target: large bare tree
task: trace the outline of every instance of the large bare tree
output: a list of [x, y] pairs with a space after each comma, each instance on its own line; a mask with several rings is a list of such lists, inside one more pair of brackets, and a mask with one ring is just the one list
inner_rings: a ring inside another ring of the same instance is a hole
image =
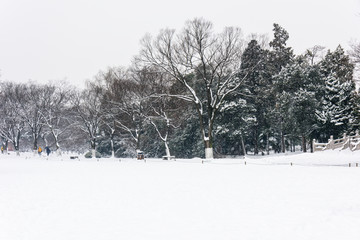
[[9, 82], [2, 82], [1, 84], [0, 99], [1, 97], [0, 116], [1, 114], [0, 122], [1, 120], [0, 129], [0, 135], [4, 141], [4, 151], [7, 152], [8, 142], [12, 143], [17, 155], [20, 155], [20, 138], [23, 133], [25, 127], [25, 123], [24, 121], [17, 112], [20, 105], [24, 104], [25, 100], [23, 88], [23, 84], [17, 84]]
[[49, 83], [43, 86], [44, 94], [41, 96], [44, 102], [44, 107], [40, 109], [40, 114], [42, 115], [44, 123], [43, 137], [47, 147], [48, 145], [48, 137], [52, 138], [55, 146], [55, 150], [58, 155], [61, 155], [60, 143], [65, 137], [66, 133], [68, 133], [73, 125], [69, 119], [69, 117], [66, 113], [68, 112], [70, 100], [74, 95], [74, 91], [68, 85], [66, 82], [61, 81], [58, 83]]
[[103, 123], [104, 118], [105, 116], [102, 108], [103, 94], [103, 89], [95, 84], [88, 82], [87, 88], [81, 92], [77, 93], [72, 100], [73, 107], [78, 124], [78, 126], [83, 132], [87, 134], [90, 142], [90, 149], [92, 154], [92, 158], [96, 158], [96, 148], [97, 140], [99, 136], [100, 132], [100, 127]]
[[173, 88], [174, 89], [172, 78], [169, 74], [159, 70], [155, 67], [145, 67], [137, 70], [135, 65], [133, 71], [135, 72], [134, 76], [136, 81], [146, 88], [143, 98], [145, 99], [147, 111], [144, 114], [148, 123], [152, 125], [161, 141], [163, 142], [165, 149], [165, 158], [170, 160], [171, 154], [169, 144], [172, 130], [176, 128], [176, 125], [180, 125], [179, 121], [183, 118], [180, 117], [181, 111], [186, 104], [182, 101], [169, 97], [169, 95], [175, 94]]
[[353, 60], [356, 64], [360, 64], [360, 42], [355, 42], [351, 44], [352, 51], [351, 49], [350, 54], [353, 59]]
[[43, 87], [33, 82], [29, 82], [26, 84], [15, 84], [12, 92], [11, 93], [12, 108], [19, 119], [24, 122], [27, 127], [28, 133], [32, 138], [33, 144], [33, 150], [35, 154], [37, 151], [38, 145], [38, 141], [40, 137], [44, 124], [42, 115], [40, 113], [44, 106], [46, 99], [44, 96], [45, 92]]
[[213, 158], [213, 128], [216, 115], [225, 98], [237, 89], [242, 84], [243, 80], [238, 78], [238, 71], [240, 64], [243, 42], [241, 31], [239, 28], [227, 27], [220, 33], [214, 33], [212, 23], [203, 19], [195, 19], [186, 23], [184, 28], [179, 34], [173, 30], [167, 29], [163, 30], [154, 38], [148, 35], [143, 38], [141, 51], [137, 60], [145, 65], [152, 65], [171, 75], [175, 80], [181, 83], [184, 94], [173, 95], [173, 96], [193, 103], [197, 111], [201, 133], [205, 147], [205, 158]]
[[141, 137], [143, 133], [148, 109], [147, 97], [149, 94], [149, 86], [152, 85], [148, 82], [143, 82], [144, 78], [140, 77], [137, 71], [133, 70], [127, 70], [123, 68], [110, 68], [104, 72], [100, 72], [96, 78], [98, 85], [104, 89], [104, 98], [103, 105], [106, 110], [106, 119], [108, 120], [106, 125], [110, 131], [118, 129], [128, 134], [131, 143], [134, 143], [134, 150], [141, 150]]
[[360, 42], [353, 42], [351, 45], [351, 51], [349, 53], [352, 59], [355, 64], [356, 68], [355, 69], [355, 75], [354, 73], [355, 80], [357, 83], [358, 86], [360, 83]]

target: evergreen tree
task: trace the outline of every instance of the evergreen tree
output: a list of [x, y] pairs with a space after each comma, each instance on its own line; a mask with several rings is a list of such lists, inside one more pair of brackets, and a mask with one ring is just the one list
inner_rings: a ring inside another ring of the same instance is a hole
[[194, 111], [190, 105], [188, 109], [181, 112], [184, 116], [184, 120], [179, 128], [174, 130], [174, 137], [169, 140], [169, 145], [172, 150], [172, 154], [177, 157], [182, 158], [204, 157], [205, 155], [203, 149], [202, 143], [198, 129], [199, 125], [196, 114], [194, 114]]
[[292, 64], [287, 65], [275, 78], [275, 83], [277, 95], [277, 100], [276, 111], [282, 120], [280, 129], [286, 132], [292, 142], [296, 143], [301, 136], [302, 150], [306, 152], [306, 141], [311, 139], [311, 135], [314, 129], [313, 127], [315, 115], [315, 111], [317, 107], [317, 101], [316, 99], [318, 86], [322, 84], [321, 83], [319, 71], [317, 65], [311, 65], [305, 61], [303, 56], [299, 56], [294, 60]]
[[345, 54], [343, 48], [339, 45], [334, 52], [328, 51], [324, 58], [320, 63], [321, 69], [321, 73], [325, 79], [331, 75], [335, 78], [339, 79], [340, 83], [343, 83], [348, 81], [354, 84], [353, 79], [354, 64], [351, 61], [349, 56]]
[[260, 146], [260, 138], [266, 125], [266, 112], [269, 100], [268, 91], [270, 83], [269, 79], [266, 75], [267, 59], [267, 52], [258, 44], [256, 40], [251, 40], [244, 51], [241, 59], [241, 63], [239, 75], [239, 79], [244, 79], [244, 85], [226, 99], [226, 103], [220, 110], [221, 113], [217, 133], [221, 135], [223, 149], [232, 142], [230, 150], [233, 154], [245, 154], [245, 145], [247, 145], [249, 150], [253, 151], [255, 154], [259, 154], [259, 148], [265, 150], [266, 146]]
[[[242, 56], [242, 63], [240, 69], [245, 72], [249, 72], [245, 79], [244, 87], [246, 90], [244, 97], [248, 105], [247, 107], [249, 115], [246, 122], [246, 127], [248, 130], [248, 140], [253, 146], [254, 154], [258, 154], [260, 149], [264, 152], [265, 148], [268, 152], [268, 144], [267, 144], [269, 136], [267, 126], [269, 126], [267, 116], [267, 112], [273, 103], [270, 89], [272, 88], [269, 72], [268, 55], [268, 51], [261, 48], [257, 41], [253, 40], [249, 44]], [[261, 136], [265, 137], [265, 141], [261, 141]]]
[[318, 110], [316, 115], [318, 121], [317, 125], [321, 134], [319, 134], [320, 139], [324, 141], [332, 135], [337, 138], [342, 134], [349, 131], [351, 127], [351, 124], [355, 118], [352, 104], [355, 102], [353, 98], [355, 95], [355, 84], [353, 80], [353, 76], [354, 66], [351, 62], [349, 56], [345, 55], [344, 51], [339, 45], [336, 50], [333, 52], [328, 51], [325, 57], [320, 63], [320, 69], [321, 75], [325, 82], [325, 86], [323, 90], [323, 94], [321, 102], [321, 109]]
[[352, 110], [352, 115], [351, 113], [352, 118], [350, 124], [350, 128], [352, 133], [355, 133], [355, 131], [360, 129], [360, 96], [358, 92], [354, 91], [352, 94], [351, 102]]
[[216, 152], [221, 154], [242, 155], [246, 154], [245, 144], [244, 140], [244, 136], [248, 136], [249, 132], [247, 126], [252, 125], [254, 120], [251, 114], [251, 111], [249, 106], [245, 99], [244, 99], [238, 94], [230, 99], [226, 99], [226, 104], [220, 109], [218, 118], [219, 118], [215, 131], [217, 137], [216, 140], [217, 147]]
[[[273, 31], [274, 31], [274, 38], [269, 44], [271, 48], [269, 55], [270, 73], [274, 80], [276, 75], [280, 73], [280, 72], [287, 64], [291, 64], [293, 60], [294, 56], [292, 48], [286, 46], [286, 43], [289, 38], [288, 32], [278, 24], [275, 23]], [[277, 96], [277, 102], [273, 106], [272, 110], [270, 111], [273, 115], [272, 118], [274, 122], [271, 125], [276, 126], [277, 130], [280, 135], [280, 140], [281, 152], [285, 152], [285, 122], [284, 115], [281, 114], [282, 103], [281, 102], [280, 96]], [[273, 92], [273, 97], [276, 98], [277, 93], [275, 88], [272, 89], [276, 92]], [[281, 98], [287, 98], [284, 94]]]
[[316, 115], [320, 125], [321, 125], [322, 135], [320, 136], [323, 140], [330, 137], [330, 135], [334, 135], [334, 137], [339, 137], [343, 133], [347, 131], [350, 121], [352, 113], [351, 102], [351, 98], [353, 90], [352, 84], [348, 81], [343, 83], [337, 78], [333, 75], [329, 75], [325, 80], [325, 89], [323, 98], [322, 103], [321, 110], [317, 111]]
[[286, 43], [289, 38], [289, 35], [287, 31], [278, 24], [275, 23], [273, 24], [274, 28], [273, 27], [274, 34], [274, 38], [269, 44], [272, 50], [269, 55], [270, 59], [269, 60], [273, 67], [273, 74], [279, 73], [283, 67], [290, 63], [292, 60], [294, 56], [293, 51], [291, 47], [286, 47]]

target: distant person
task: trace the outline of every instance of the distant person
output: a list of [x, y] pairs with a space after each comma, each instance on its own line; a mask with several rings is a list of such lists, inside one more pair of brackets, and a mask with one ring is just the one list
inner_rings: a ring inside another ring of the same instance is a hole
[[1, 146], [1, 152], [3, 155], [4, 148], [5, 147]]
[[45, 148], [47, 156], [49, 156], [50, 152], [51, 154], [51, 149], [47, 146]]
[[41, 156], [42, 150], [41, 146], [40, 148], [39, 146], [38, 151], [39, 156]]

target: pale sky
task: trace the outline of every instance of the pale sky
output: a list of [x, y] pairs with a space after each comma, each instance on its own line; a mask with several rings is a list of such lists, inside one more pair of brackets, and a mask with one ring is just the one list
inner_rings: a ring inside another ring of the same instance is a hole
[[182, 0], [178, 1], [162, 0], [132, 0], [128, 1], [114, 0], [0, 0], [0, 79], [18, 82], [24, 82], [30, 79], [39, 82], [67, 79], [70, 83], [82, 87], [86, 79], [91, 79], [99, 70], [103, 70], [110, 66], [129, 66], [134, 55], [138, 53], [140, 49], [139, 41], [146, 33], [157, 34], [160, 29], [168, 27], [180, 30], [186, 21], [198, 17], [202, 17], [213, 22], [216, 30], [220, 31], [226, 26], [233, 26], [240, 27], [245, 34], [255, 33], [266, 34], [272, 39], [272, 24], [276, 22], [286, 29], [290, 35], [288, 43], [298, 54], [315, 45], [321, 45], [333, 50], [340, 44], [347, 50], [350, 41], [355, 40], [360, 41], [360, 0], [222, 0], [218, 1], [204, 0]]

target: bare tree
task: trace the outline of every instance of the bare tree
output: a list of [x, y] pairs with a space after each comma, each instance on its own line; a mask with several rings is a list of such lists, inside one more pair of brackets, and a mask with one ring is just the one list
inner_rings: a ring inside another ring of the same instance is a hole
[[171, 130], [177, 128], [174, 124], [174, 122], [178, 113], [178, 109], [171, 109], [168, 103], [167, 99], [157, 97], [156, 102], [158, 104], [152, 104], [152, 110], [147, 118], [148, 120], [155, 129], [159, 137], [164, 144], [165, 150], [165, 157], [170, 161], [171, 154], [169, 146], [169, 142], [170, 134]]
[[354, 63], [359, 64], [360, 64], [360, 42], [355, 42], [351, 44], [352, 51], [351, 49], [350, 54], [350, 55], [352, 58], [354, 62]]
[[25, 98], [20, 96], [22, 93], [20, 84], [16, 84], [8, 82], [4, 82], [0, 84], [1, 88], [1, 101], [0, 110], [1, 114], [0, 135], [5, 141], [5, 152], [7, 152], [8, 142], [12, 143], [15, 149], [17, 155], [20, 155], [19, 148], [20, 150], [20, 138], [25, 126], [24, 122], [17, 113], [16, 109], [19, 105], [21, 100], [25, 100]]
[[113, 118], [113, 115], [107, 114], [106, 115], [103, 122], [103, 127], [104, 125], [106, 130], [105, 130], [108, 134], [110, 138], [111, 158], [115, 158], [115, 144], [114, 140], [116, 132], [116, 122]]
[[43, 119], [40, 113], [40, 109], [42, 109], [44, 105], [44, 98], [40, 97], [44, 94], [44, 89], [40, 86], [32, 82], [28, 82], [27, 84], [14, 84], [12, 90], [10, 91], [8, 96], [11, 101], [11, 105], [16, 115], [20, 120], [18, 121], [25, 123], [26, 128], [31, 136], [33, 143], [33, 149], [36, 154], [38, 146], [38, 142], [43, 126]]
[[355, 72], [354, 77], [357, 84], [358, 86], [360, 83], [360, 42], [355, 42], [351, 43], [351, 51], [349, 51], [350, 57], [351, 55], [352, 60], [355, 64], [356, 68], [355, 67]]
[[184, 102], [167, 96], [174, 94], [171, 90], [173, 86], [173, 82], [170, 75], [154, 67], [145, 67], [137, 69], [135, 64], [133, 71], [136, 71], [135, 77], [137, 82], [147, 90], [143, 90], [143, 99], [144, 99], [147, 111], [142, 114], [146, 116], [146, 123], [150, 123], [155, 130], [158, 136], [164, 144], [166, 157], [169, 160], [171, 155], [169, 145], [170, 134], [172, 129], [176, 128], [174, 124], [178, 120], [180, 120], [179, 116], [180, 112], [180, 106]]
[[69, 120], [69, 115], [67, 114], [70, 100], [74, 93], [71, 89], [66, 82], [61, 82], [57, 84], [49, 83], [43, 86], [44, 90], [44, 94], [42, 96], [44, 103], [44, 107], [40, 109], [40, 113], [42, 116], [44, 121], [43, 138], [47, 146], [49, 146], [47, 138], [50, 135], [54, 141], [55, 150], [58, 155], [61, 155], [60, 143], [61, 139], [60, 138], [66, 134], [70, 130], [73, 125]]
[[113, 83], [119, 79], [125, 79], [126, 73], [126, 69], [119, 67], [112, 67], [114, 68], [109, 68], [105, 71], [101, 71], [97, 74], [92, 82], [92, 84], [103, 91], [101, 106], [103, 113], [102, 125], [101, 126], [104, 134], [109, 136], [110, 141], [111, 155], [113, 159], [115, 156], [115, 137], [119, 130], [117, 122], [119, 115], [119, 111], [114, 105], [117, 100], [121, 99], [122, 93], [122, 88]]
[[72, 100], [73, 107], [78, 121], [78, 125], [80, 129], [88, 135], [90, 142], [90, 149], [92, 153], [92, 157], [95, 158], [96, 156], [96, 149], [97, 139], [99, 135], [100, 126], [101, 126], [104, 118], [104, 114], [102, 110], [102, 101], [103, 93], [101, 88], [89, 82], [87, 88], [79, 94], [78, 92]]
[[[100, 71], [98, 75], [94, 79], [93, 83], [100, 87], [104, 90], [104, 95], [102, 104], [104, 111], [103, 132], [110, 137], [110, 141], [112, 156], [114, 156], [114, 140], [115, 134], [123, 137], [125, 135], [129, 136], [128, 141], [134, 146], [134, 150], [139, 151], [142, 147], [142, 137], [145, 133], [145, 128], [147, 124], [152, 124], [156, 129], [159, 134], [164, 130], [155, 124], [163, 121], [157, 121], [164, 116], [164, 111], [158, 108], [160, 99], [165, 99], [161, 95], [165, 87], [163, 84], [170, 86], [169, 82], [163, 81], [165, 74], [152, 68], [146, 68], [138, 69], [135, 64], [131, 69], [127, 70], [123, 68], [110, 68], [105, 71]], [[164, 137], [160, 135], [160, 139], [164, 139]], [[168, 149], [168, 144], [165, 148]]]
[[176, 81], [180, 82], [186, 94], [173, 95], [173, 96], [193, 103], [196, 108], [199, 119], [201, 133], [205, 147], [205, 154], [206, 158], [213, 158], [213, 128], [216, 114], [223, 102], [225, 97], [232, 93], [243, 83], [243, 79], [237, 77], [243, 45], [240, 29], [231, 27], [225, 28], [223, 32], [219, 34], [213, 33], [213, 27], [212, 23], [203, 19], [196, 19], [187, 22], [182, 32], [176, 34], [174, 30], [167, 29], [163, 30], [154, 38], [147, 36], [142, 40], [142, 49], [137, 60], [145, 65], [149, 65], [154, 66], [171, 75]]
[[268, 35], [264, 34], [263, 34], [252, 33], [247, 36], [247, 43], [251, 42], [252, 40], [256, 40], [259, 46], [261, 46], [262, 49], [269, 49], [269, 39]]
[[38, 141], [41, 135], [42, 130], [44, 126], [44, 120], [41, 112], [44, 108], [47, 100], [45, 94], [46, 96], [46, 91], [44, 87], [34, 83], [30, 82], [25, 86], [24, 92], [26, 93], [25, 98], [26, 104], [20, 105], [19, 111], [19, 115], [23, 118], [24, 122], [26, 123], [32, 137], [33, 143], [33, 148], [35, 154], [38, 148]]
[[305, 57], [307, 57], [310, 64], [313, 65], [315, 64], [323, 58], [325, 47], [318, 45], [316, 45], [311, 48], [307, 49], [305, 53]]
[[146, 84], [142, 82], [144, 79], [139, 77], [135, 71], [129, 71], [122, 68], [111, 68], [104, 72], [100, 72], [97, 78], [98, 84], [103, 86], [104, 90], [104, 102], [103, 102], [108, 122], [107, 126], [109, 130], [111, 125], [114, 131], [115, 130], [114, 126], [122, 132], [126, 132], [129, 137], [130, 141], [134, 146], [134, 150], [139, 151], [141, 148], [141, 137], [144, 131], [144, 126], [148, 110], [147, 101], [148, 91], [150, 84]]

